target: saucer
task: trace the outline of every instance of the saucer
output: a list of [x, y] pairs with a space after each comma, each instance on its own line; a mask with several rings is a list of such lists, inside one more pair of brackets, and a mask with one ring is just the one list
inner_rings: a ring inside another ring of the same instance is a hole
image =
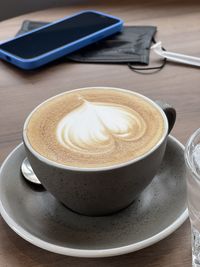
[[82, 257], [103, 257], [114, 256], [132, 252], [146, 247], [155, 243], [169, 235], [177, 229], [186, 219], [188, 215], [186, 205], [186, 176], [184, 160], [184, 146], [172, 136], [169, 136], [165, 156], [160, 168], [150, 185], [146, 188], [137, 200], [129, 207], [113, 215], [98, 217], [90, 217], [77, 214], [68, 209], [54, 198], [51, 194], [44, 190], [40, 187], [34, 186], [25, 181], [20, 171], [20, 167], [22, 162], [26, 156], [23, 144], [21, 144], [14, 149], [4, 162], [1, 168], [0, 175], [0, 211], [2, 216], [8, 225], [20, 236], [31, 243], [41, 248], [57, 253], [71, 256]]

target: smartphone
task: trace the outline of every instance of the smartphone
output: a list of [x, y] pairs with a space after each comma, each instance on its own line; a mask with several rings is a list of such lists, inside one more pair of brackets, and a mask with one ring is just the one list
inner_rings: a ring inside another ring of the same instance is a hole
[[73, 15], [51, 23], [40, 28], [24, 34], [0, 44], [0, 58], [20, 68], [28, 70], [34, 69], [39, 67], [61, 57], [77, 50], [102, 39], [122, 30], [123, 21], [116, 17], [92, 10], [77, 13]]

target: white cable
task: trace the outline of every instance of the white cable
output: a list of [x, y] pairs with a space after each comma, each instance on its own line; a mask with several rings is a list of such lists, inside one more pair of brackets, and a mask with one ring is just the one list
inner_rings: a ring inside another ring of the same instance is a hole
[[157, 42], [159, 43], [154, 44], [151, 48], [155, 53], [164, 58], [165, 58], [170, 61], [177, 62], [185, 64], [193, 65], [194, 66], [199, 66], [200, 68], [200, 59], [199, 57], [195, 57], [182, 54], [170, 52], [162, 50], [162, 46], [161, 42]]

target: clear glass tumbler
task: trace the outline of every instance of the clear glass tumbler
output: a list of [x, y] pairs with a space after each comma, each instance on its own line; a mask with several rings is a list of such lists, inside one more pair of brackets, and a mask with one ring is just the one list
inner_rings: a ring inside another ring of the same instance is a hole
[[189, 216], [191, 224], [192, 238], [192, 262], [194, 267], [200, 267], [200, 129], [199, 129], [191, 136], [186, 145], [185, 152], [185, 159], [187, 167], [188, 172], [187, 177], [187, 184], [188, 202], [188, 206]]

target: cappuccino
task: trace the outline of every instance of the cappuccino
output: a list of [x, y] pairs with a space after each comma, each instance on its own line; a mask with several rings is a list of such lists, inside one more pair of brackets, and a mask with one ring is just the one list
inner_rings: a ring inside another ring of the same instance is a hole
[[166, 127], [160, 110], [152, 103], [139, 95], [126, 90], [111, 88], [84, 88], [64, 93], [48, 100], [39, 106], [31, 115], [25, 129], [28, 140], [34, 150], [44, 157], [52, 161], [68, 166], [86, 168], [90, 168], [111, 166], [127, 162], [143, 155], [152, 149], [159, 141], [163, 136]]

